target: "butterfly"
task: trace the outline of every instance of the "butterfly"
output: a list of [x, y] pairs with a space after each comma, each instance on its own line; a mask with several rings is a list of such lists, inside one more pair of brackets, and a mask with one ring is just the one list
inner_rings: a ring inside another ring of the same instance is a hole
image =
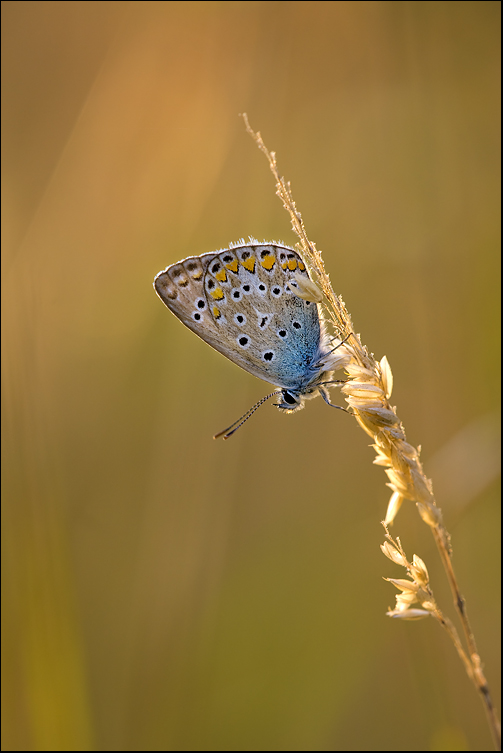
[[[312, 282], [301, 256], [292, 248], [272, 242], [261, 243], [253, 240], [248, 243], [241, 242], [223, 250], [186, 258], [158, 273], [153, 285], [160, 299], [180, 321], [217, 351], [248, 372], [280, 388], [265, 397], [229, 428], [217, 435], [226, 438], [236, 431], [264, 401], [275, 395], [281, 396], [275, 407], [289, 413], [301, 409], [305, 400], [320, 394], [331, 407], [336, 407], [330, 401], [326, 383], [332, 383], [334, 340], [327, 332], [321, 312], [321, 295]], [[319, 296], [309, 294], [305, 291], [318, 291]]]

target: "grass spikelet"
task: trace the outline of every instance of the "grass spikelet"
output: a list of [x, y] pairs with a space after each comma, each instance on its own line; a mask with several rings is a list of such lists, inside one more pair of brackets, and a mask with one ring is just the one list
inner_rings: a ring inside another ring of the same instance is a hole
[[[333, 369], [344, 368], [349, 379], [341, 388], [350, 409], [363, 431], [371, 437], [376, 455], [374, 463], [384, 468], [392, 493], [385, 518], [386, 539], [381, 548], [384, 554], [396, 564], [406, 568], [409, 579], [389, 579], [400, 591], [396, 598], [396, 607], [387, 613], [392, 618], [415, 620], [433, 616], [447, 631], [466, 670], [483, 702], [496, 747], [500, 748], [500, 723], [493, 705], [462, 595], [453, 569], [450, 536], [443, 523], [441, 511], [435, 499], [431, 481], [426, 477], [420, 459], [420, 451], [408, 443], [403, 425], [396, 412], [396, 408], [389, 403], [393, 385], [391, 368], [385, 356], [378, 362], [363, 344], [359, 335], [355, 333], [350, 315], [342, 298], [334, 293], [320, 253], [315, 244], [309, 239], [300, 213], [295, 204], [289, 183], [279, 174], [275, 153], [268, 150], [259, 132], [254, 132], [249, 125], [247, 114], [242, 114], [246, 129], [268, 161], [276, 183], [276, 191], [290, 217], [293, 230], [299, 239], [296, 247], [309, 269], [315, 288], [301, 291], [302, 295], [316, 296], [316, 288], [323, 292], [326, 321], [332, 326], [334, 334], [342, 343], [334, 353]], [[462, 644], [455, 628], [439, 609], [430, 587], [426, 565], [416, 554], [409, 563], [398, 539], [392, 540], [387, 527], [394, 522], [404, 500], [414, 501], [421, 518], [431, 529], [447, 577], [464, 636], [466, 648]]]

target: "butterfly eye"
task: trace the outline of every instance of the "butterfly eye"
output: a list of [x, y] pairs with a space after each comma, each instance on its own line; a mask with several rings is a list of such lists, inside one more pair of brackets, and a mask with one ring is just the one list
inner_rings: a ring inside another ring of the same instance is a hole
[[298, 404], [298, 401], [292, 394], [285, 390], [284, 392], [283, 390], [283, 396], [284, 402], [288, 404], [293, 406]]

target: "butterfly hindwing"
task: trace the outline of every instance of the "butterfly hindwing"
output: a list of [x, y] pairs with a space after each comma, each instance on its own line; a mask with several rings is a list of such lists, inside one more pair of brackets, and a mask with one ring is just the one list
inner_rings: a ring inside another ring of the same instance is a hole
[[191, 257], [169, 267], [157, 276], [154, 283], [156, 291], [167, 306], [184, 324], [214, 348], [235, 363], [254, 375], [282, 388], [300, 389], [312, 379], [312, 365], [319, 353], [321, 336], [318, 304], [296, 296], [290, 285], [297, 275], [309, 277], [301, 258], [293, 249], [275, 244], [253, 244], [235, 245], [221, 252]]

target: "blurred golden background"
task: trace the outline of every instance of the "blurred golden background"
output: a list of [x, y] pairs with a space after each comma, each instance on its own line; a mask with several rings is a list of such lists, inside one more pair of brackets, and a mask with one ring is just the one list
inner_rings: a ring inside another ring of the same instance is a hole
[[[158, 300], [151, 285], [157, 271], [186, 256], [216, 250], [247, 236], [296, 243], [264, 158], [246, 133], [238, 113], [244, 112], [277, 156], [311, 236], [321, 249], [336, 292], [343, 296], [363, 341], [379, 359], [386, 353], [396, 378], [393, 398], [411, 443], [422, 445], [422, 458], [453, 537], [454, 559], [496, 704], [499, 708], [499, 163], [500, 4], [494, 2], [3, 2], [3, 750], [485, 750], [492, 747], [483, 709], [446, 635], [432, 620], [406, 624], [384, 617], [396, 591], [381, 576], [404, 577], [378, 550], [389, 493], [366, 436], [349, 417], [316, 399], [297, 415], [283, 416], [268, 403], [229, 441], [213, 441], [211, 435], [227, 426], [270, 389], [220, 356], [181, 325]], [[405, 503], [394, 527], [408, 553], [425, 559], [437, 600], [452, 617], [451, 600], [431, 537], [412, 505]]]

